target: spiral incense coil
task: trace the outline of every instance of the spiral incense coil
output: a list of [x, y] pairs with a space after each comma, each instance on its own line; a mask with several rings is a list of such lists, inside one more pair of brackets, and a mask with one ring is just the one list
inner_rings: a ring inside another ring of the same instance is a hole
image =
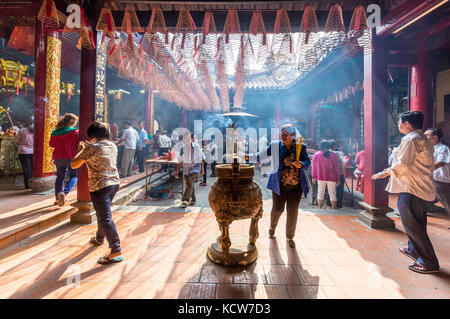
[[309, 42], [311, 33], [315, 33], [319, 32], [318, 22], [315, 10], [313, 6], [312, 5], [308, 5], [305, 9], [303, 15], [300, 28], [300, 33], [304, 33], [304, 37], [302, 39], [304, 44], [308, 44]]
[[274, 34], [272, 39], [271, 50], [274, 60], [280, 63], [290, 62], [295, 59], [294, 48], [294, 41], [292, 35], [292, 31], [290, 21], [286, 9], [278, 9], [274, 29]]
[[112, 39], [108, 42], [106, 51], [107, 53], [107, 63], [108, 63], [116, 68], [118, 68], [123, 56], [121, 47], [121, 43], [120, 38], [114, 38], [114, 40]]
[[332, 49], [342, 45], [346, 37], [342, 9], [338, 4], [334, 4], [330, 9], [326, 23], [325, 29], [325, 33], [327, 33], [326, 40], [326, 45], [328, 49]]
[[254, 35], [262, 34], [262, 40], [261, 45], [266, 45], [267, 43], [267, 35], [266, 30], [262, 16], [261, 11], [259, 10], [255, 10], [252, 15], [252, 16], [248, 33]]
[[114, 34], [116, 31], [115, 23], [113, 17], [111, 10], [107, 8], [102, 8], [100, 14], [96, 27], [97, 32], [98, 31], [102, 31], [103, 33], [102, 40], [102, 44], [105, 37], [106, 36], [110, 38], [114, 38]]
[[42, 23], [48, 27], [53, 28], [58, 28], [59, 26], [59, 20], [55, 4], [53, 0], [44, 0], [42, 4], [37, 17]]
[[219, 85], [220, 100], [223, 112], [227, 112], [230, 110], [229, 97], [229, 90], [228, 77], [226, 73], [226, 70], [225, 57], [222, 50], [217, 58], [216, 69], [218, 87]]
[[371, 31], [368, 25], [366, 13], [364, 8], [361, 4], [355, 8], [353, 13], [348, 32], [348, 38], [355, 38], [356, 41], [352, 40], [346, 49], [346, 54], [348, 53], [349, 56], [352, 56], [363, 50], [365, 54], [372, 52], [373, 48], [372, 47]]
[[233, 9], [229, 9], [227, 15], [225, 23], [223, 30], [223, 32], [226, 36], [225, 39], [225, 43], [228, 44], [230, 39], [229, 35], [235, 33], [241, 33], [239, 19], [237, 10], [232, 8]]
[[202, 26], [202, 44], [205, 44], [207, 36], [211, 33], [217, 33], [216, 25], [215, 22], [213, 14], [211, 11], [206, 11], [205, 14]]
[[158, 6], [156, 6], [152, 8], [152, 13], [148, 25], [146, 29], [146, 34], [153, 34], [160, 33], [164, 35], [164, 41], [166, 45], [169, 44], [169, 39], [168, 32], [165, 21], [162, 9]]
[[144, 30], [140, 25], [136, 12], [133, 6], [129, 4], [126, 7], [122, 23], [121, 31], [125, 33], [130, 34], [134, 32], [144, 32]]

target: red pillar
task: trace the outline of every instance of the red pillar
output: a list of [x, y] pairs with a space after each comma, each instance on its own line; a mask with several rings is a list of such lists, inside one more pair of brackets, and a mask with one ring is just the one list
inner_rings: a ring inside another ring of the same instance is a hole
[[[95, 117], [95, 92], [96, 60], [96, 50], [89, 50], [82, 47], [81, 58], [80, 83], [80, 90], [79, 123], [80, 141], [88, 139], [87, 134], [87, 128], [94, 119]], [[77, 191], [77, 202], [72, 205], [78, 208], [79, 212], [71, 216], [71, 221], [79, 223], [92, 223], [95, 219], [95, 213], [92, 209], [91, 199], [88, 187], [88, 174], [86, 165], [84, 165], [79, 168], [78, 174]]]
[[43, 173], [43, 151], [44, 147], [43, 143], [44, 139], [45, 109], [46, 83], [46, 63], [47, 33], [46, 29], [40, 21], [36, 19], [35, 34], [35, 72], [34, 76], [35, 88], [34, 122], [35, 129], [34, 142], [33, 177], [44, 177], [54, 175], [50, 173]]
[[410, 67], [410, 110], [415, 111], [421, 111], [424, 115], [424, 130], [433, 126], [434, 120], [434, 112], [432, 100], [432, 85], [431, 87], [432, 77], [429, 54], [426, 46], [427, 44], [427, 37], [422, 33], [417, 42], [417, 64]]
[[388, 166], [388, 129], [389, 105], [387, 87], [387, 50], [386, 41], [373, 36], [373, 52], [364, 54], [364, 142], [365, 158], [364, 181], [364, 202], [360, 202], [360, 205], [367, 210], [359, 215], [359, 220], [373, 228], [389, 228], [394, 227], [393, 221], [386, 216], [386, 212], [391, 211], [388, 206], [388, 195], [385, 190], [386, 180], [381, 180], [375, 181], [370, 178], [373, 174], [381, 171]]
[[44, 135], [45, 117], [46, 95], [46, 71], [47, 41], [47, 30], [39, 20], [36, 20], [35, 31], [35, 72], [34, 76], [35, 88], [34, 117], [34, 127], [35, 125], [34, 142], [33, 171], [33, 178], [29, 181], [29, 185], [34, 191], [38, 192], [48, 190], [54, 187], [55, 175], [52, 173], [43, 173], [44, 147]]

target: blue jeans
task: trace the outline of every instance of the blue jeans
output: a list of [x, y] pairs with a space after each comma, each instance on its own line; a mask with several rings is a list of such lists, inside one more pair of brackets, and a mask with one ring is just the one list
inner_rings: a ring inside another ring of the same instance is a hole
[[120, 241], [114, 221], [112, 219], [112, 215], [110, 207], [111, 203], [117, 192], [119, 188], [119, 185], [111, 185], [94, 192], [90, 192], [91, 198], [96, 214], [97, 218], [98, 228], [96, 236], [96, 240], [103, 243], [105, 236], [109, 244], [109, 248], [111, 249], [111, 253], [121, 252]]
[[[58, 193], [62, 192], [66, 195], [71, 191], [77, 182], [78, 169], [73, 169], [69, 166], [56, 166], [57, 170], [56, 174], [57, 176], [55, 184], [55, 197]], [[67, 172], [69, 175], [69, 181], [67, 182], [65, 186], [64, 187], [64, 182], [66, 178]]]
[[427, 227], [427, 211], [431, 204], [432, 203], [423, 200], [409, 193], [399, 193], [397, 204], [402, 224], [408, 238], [408, 245], [407, 252], [416, 259], [421, 265], [430, 270], [439, 270], [439, 265], [436, 255], [431, 242], [427, 234], [426, 225]]

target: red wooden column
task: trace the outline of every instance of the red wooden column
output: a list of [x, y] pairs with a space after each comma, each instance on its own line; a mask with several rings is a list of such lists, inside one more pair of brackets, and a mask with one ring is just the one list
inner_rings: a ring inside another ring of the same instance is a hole
[[430, 59], [427, 47], [427, 36], [422, 32], [417, 42], [417, 64], [410, 67], [410, 111], [421, 111], [424, 115], [424, 130], [433, 126], [434, 120], [434, 112], [432, 100], [432, 75], [430, 63]]
[[54, 187], [54, 183], [56, 178], [53, 173], [43, 173], [44, 145], [45, 108], [46, 100], [46, 67], [47, 45], [47, 30], [41, 22], [36, 18], [35, 33], [35, 72], [34, 76], [35, 88], [34, 119], [35, 132], [34, 137], [33, 177], [29, 182], [29, 186], [35, 191], [41, 191], [48, 190]]
[[[96, 50], [89, 50], [82, 47], [81, 58], [80, 83], [79, 129], [80, 135], [80, 141], [88, 139], [87, 134], [87, 128], [94, 119], [95, 115], [95, 104], [96, 58]], [[92, 223], [95, 219], [95, 213], [92, 206], [88, 185], [88, 174], [86, 165], [83, 165], [78, 171], [77, 194], [77, 202], [72, 205], [78, 208], [79, 212], [71, 216], [71, 221], [81, 223]]]
[[373, 228], [391, 228], [395, 227], [394, 222], [386, 216], [386, 213], [392, 210], [388, 207], [388, 193], [384, 190], [387, 182], [386, 180], [372, 181], [371, 176], [375, 173], [380, 172], [388, 166], [388, 131], [389, 105], [387, 87], [387, 49], [386, 40], [373, 36], [373, 52], [365, 53], [364, 58], [364, 141], [365, 159], [364, 182], [364, 201], [359, 203], [366, 211], [362, 212], [359, 216], [359, 220]]

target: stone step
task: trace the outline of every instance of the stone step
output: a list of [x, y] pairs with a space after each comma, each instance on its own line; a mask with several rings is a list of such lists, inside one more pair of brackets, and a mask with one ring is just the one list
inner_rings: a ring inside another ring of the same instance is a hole
[[[40, 201], [32, 205], [8, 212], [7, 214], [2, 214], [0, 220], [0, 249], [2, 249], [53, 228], [59, 227], [69, 221], [71, 216], [79, 210], [71, 205], [76, 201], [76, 192], [72, 192], [67, 198], [66, 203], [63, 207], [55, 206], [53, 198]], [[121, 180], [121, 186], [112, 204], [113, 205], [125, 205], [141, 194], [145, 188], [145, 173], [140, 176], [134, 176], [134, 178], [129, 178]], [[168, 173], [155, 172], [152, 181], [158, 182], [161, 178], [165, 177]]]

